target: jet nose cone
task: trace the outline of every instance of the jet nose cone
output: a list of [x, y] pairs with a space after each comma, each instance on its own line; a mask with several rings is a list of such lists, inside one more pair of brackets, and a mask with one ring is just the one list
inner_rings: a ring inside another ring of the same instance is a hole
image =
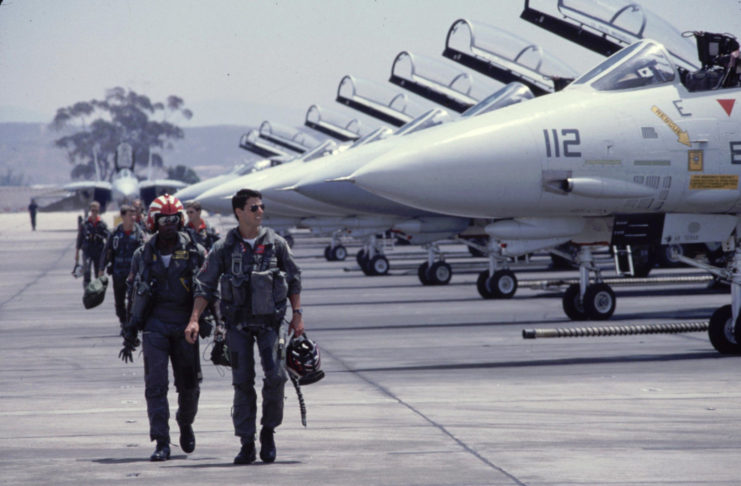
[[378, 156], [348, 177], [357, 185], [385, 198], [420, 209], [463, 217], [497, 217], [532, 207], [538, 203], [542, 192], [542, 162], [535, 152], [530, 130], [518, 123], [504, 122], [487, 124], [487, 119], [456, 122], [427, 130], [417, 136], [410, 136], [407, 144]]

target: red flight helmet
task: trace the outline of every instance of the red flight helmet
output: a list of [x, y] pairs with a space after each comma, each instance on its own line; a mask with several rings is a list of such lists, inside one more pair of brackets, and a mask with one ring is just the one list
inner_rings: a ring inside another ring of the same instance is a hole
[[154, 199], [150, 205], [148, 212], [146, 224], [149, 231], [153, 233], [159, 230], [157, 221], [160, 216], [178, 215], [179, 217], [178, 229], [181, 230], [184, 225], [184, 207], [180, 200], [177, 198], [168, 194], [165, 194]]

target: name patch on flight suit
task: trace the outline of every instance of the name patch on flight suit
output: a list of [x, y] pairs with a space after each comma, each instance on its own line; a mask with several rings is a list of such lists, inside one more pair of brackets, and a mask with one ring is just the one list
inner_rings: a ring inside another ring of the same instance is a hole
[[185, 250], [178, 250], [174, 252], [173, 257], [175, 259], [188, 259], [188, 252]]
[[703, 150], [688, 150], [688, 171], [703, 171]]

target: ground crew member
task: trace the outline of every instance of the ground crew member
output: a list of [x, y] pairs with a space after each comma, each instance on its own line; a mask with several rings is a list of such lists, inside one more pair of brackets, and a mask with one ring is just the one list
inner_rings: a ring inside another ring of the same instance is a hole
[[100, 268], [100, 275], [108, 265], [108, 273], [112, 275], [116, 314], [122, 329], [127, 321], [126, 301], [127, 281], [129, 277], [134, 252], [144, 241], [144, 234], [140, 227], [135, 222], [135, 210], [132, 206], [122, 205], [120, 211], [122, 221], [110, 235], [101, 257]]
[[93, 201], [89, 207], [90, 216], [82, 224], [78, 225], [78, 231], [75, 256], [75, 265], [79, 265], [79, 256], [81, 250], [83, 255], [83, 288], [87, 287], [91, 280], [91, 263], [94, 268], [94, 273], [96, 277], [100, 275], [100, 266], [101, 256], [107, 240], [109, 236], [109, 231], [107, 226], [100, 216], [100, 205], [97, 201]]
[[36, 229], [36, 218], [37, 214], [38, 206], [35, 200], [35, 199], [32, 198], [28, 207], [32, 229], [34, 232]]
[[207, 251], [210, 251], [214, 244], [220, 237], [217, 231], [203, 219], [201, 217], [202, 208], [200, 203], [196, 201], [190, 201], [185, 204], [186, 215], [188, 220], [186, 225], [186, 229], [194, 240], [206, 248]]
[[205, 264], [196, 278], [195, 302], [188, 326], [185, 331], [188, 341], [194, 342], [199, 333], [199, 317], [209, 302], [213, 302], [217, 294], [217, 285], [221, 285], [221, 313], [227, 327], [227, 344], [230, 354], [234, 392], [232, 417], [236, 435], [241, 439], [241, 450], [234, 460], [234, 464], [248, 464], [256, 460], [255, 441], [257, 406], [255, 386], [254, 342], [257, 343], [264, 375], [262, 394], [263, 400], [260, 439], [261, 445], [260, 456], [263, 462], [270, 463], [277, 457], [273, 430], [282, 423], [283, 411], [285, 375], [276, 355], [276, 344], [279, 327], [286, 310], [286, 300], [290, 300], [293, 313], [290, 325], [296, 335], [302, 335], [304, 327], [300, 302], [300, 271], [286, 241], [271, 229], [261, 226], [265, 206], [260, 192], [243, 188], [232, 197], [232, 207], [239, 224], [213, 246]]
[[195, 448], [195, 438], [192, 426], [197, 412], [201, 377], [197, 335], [188, 341], [184, 332], [193, 306], [193, 278], [205, 260], [205, 249], [192, 241], [182, 229], [184, 224], [183, 207], [178, 199], [166, 194], [155, 199], [149, 209], [147, 224], [153, 236], [135, 252], [132, 264], [134, 276], [131, 316], [123, 331], [124, 346], [119, 355], [124, 362], [133, 361], [132, 353], [138, 344], [137, 330], [143, 330], [143, 343], [145, 382], [145, 393], [150, 429], [150, 440], [156, 441], [156, 448], [149, 460], [161, 462], [170, 458], [169, 407], [167, 396], [168, 384], [168, 359], [172, 362], [175, 385], [178, 395], [178, 408], [176, 420], [180, 430], [180, 446], [184, 452], [191, 453]]

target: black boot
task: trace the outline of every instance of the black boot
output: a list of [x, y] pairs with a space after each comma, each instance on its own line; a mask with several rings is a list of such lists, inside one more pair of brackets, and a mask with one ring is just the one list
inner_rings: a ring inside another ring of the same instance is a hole
[[274, 429], [269, 427], [263, 427], [260, 433], [260, 441], [261, 445], [260, 456], [261, 460], [265, 463], [271, 463], [275, 461], [276, 457], [276, 448], [274, 438]]
[[150, 457], [150, 461], [157, 462], [164, 461], [170, 458], [170, 454], [169, 441], [162, 440], [158, 440], [155, 451]]
[[179, 442], [182, 450], [186, 453], [191, 453], [194, 451], [196, 443], [194, 433], [191, 425], [185, 425], [179, 424], [180, 432], [180, 438]]
[[234, 464], [238, 464], [242, 465], [249, 464], [255, 461], [256, 457], [256, 454], [254, 442], [251, 440], [243, 444], [239, 453], [234, 459]]

